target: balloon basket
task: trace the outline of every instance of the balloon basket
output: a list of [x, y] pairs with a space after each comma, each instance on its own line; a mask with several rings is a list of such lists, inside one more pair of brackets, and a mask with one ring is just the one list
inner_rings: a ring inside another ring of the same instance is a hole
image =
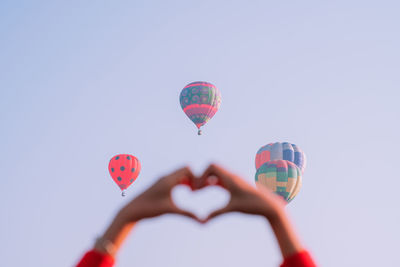
[[198, 135], [202, 135], [202, 132], [199, 128], [198, 133]]
[[123, 196], [121, 197], [125, 197], [126, 196], [126, 192], [127, 191], [123, 190], [121, 195]]

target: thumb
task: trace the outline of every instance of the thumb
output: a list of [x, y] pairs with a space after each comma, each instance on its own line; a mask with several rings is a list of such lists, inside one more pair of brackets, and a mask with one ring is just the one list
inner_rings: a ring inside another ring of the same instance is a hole
[[181, 215], [195, 220], [198, 222], [202, 222], [201, 221], [196, 215], [191, 212], [177, 208], [175, 208], [173, 212], [175, 214]]
[[203, 221], [206, 222], [207, 222], [212, 219], [216, 217], [233, 211], [231, 207], [229, 206], [231, 205], [229, 205], [225, 206], [225, 207], [212, 212], [212, 213], [208, 215], [208, 217]]

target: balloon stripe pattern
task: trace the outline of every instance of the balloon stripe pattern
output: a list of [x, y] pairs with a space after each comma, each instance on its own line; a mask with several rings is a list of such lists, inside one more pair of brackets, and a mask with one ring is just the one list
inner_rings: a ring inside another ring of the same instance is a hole
[[263, 164], [256, 172], [255, 179], [257, 187], [266, 187], [282, 197], [288, 202], [289, 202], [296, 196], [299, 191], [301, 187], [302, 179], [302, 173], [295, 163], [285, 160], [273, 160]]
[[199, 128], [209, 121], [215, 114], [218, 110], [221, 102], [221, 96], [219, 91], [213, 84], [206, 82], [199, 81], [191, 83], [184, 87], [180, 94], [180, 104], [182, 108], [185, 113], [194, 124]]
[[296, 197], [300, 190], [302, 185], [302, 177], [301, 175], [298, 179], [298, 181], [293, 191], [293, 192], [288, 200], [289, 203], [294, 197]]
[[271, 143], [264, 146], [259, 149], [256, 155], [255, 164], [257, 169], [261, 167], [265, 163], [272, 160], [287, 160], [296, 164], [300, 169], [303, 173], [306, 166], [306, 159], [305, 155], [301, 149], [297, 146], [295, 144], [291, 144], [287, 142], [280, 143], [279, 141], [275, 143]]
[[141, 165], [138, 159], [132, 155], [128, 154], [120, 154], [115, 156], [110, 160], [108, 168], [111, 176], [114, 181], [119, 187], [122, 191], [126, 189], [135, 181], [139, 174], [141, 169]]

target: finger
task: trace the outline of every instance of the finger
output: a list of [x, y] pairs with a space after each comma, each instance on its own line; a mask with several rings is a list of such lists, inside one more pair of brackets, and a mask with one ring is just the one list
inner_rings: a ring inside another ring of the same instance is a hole
[[[202, 175], [199, 179], [198, 183], [198, 187], [201, 188], [211, 185], [210, 178], [213, 183], [212, 179], [215, 179], [215, 177], [218, 181], [218, 177], [215, 174], [215, 167], [212, 163], [211, 165], [209, 165], [207, 169], [204, 171]], [[212, 176], [214, 178], [211, 178]]]
[[212, 175], [208, 177], [206, 181], [207, 185], [211, 185], [212, 186], [216, 185], [220, 185], [220, 182], [217, 176], [213, 175]]
[[203, 188], [204, 186], [213, 185], [219, 185], [223, 187], [226, 187], [227, 183], [229, 183], [229, 174], [226, 170], [219, 166], [215, 164], [211, 164], [205, 171], [201, 177], [202, 184]]
[[194, 175], [189, 167], [184, 167], [179, 169], [167, 176], [167, 179], [169, 179], [173, 185], [181, 184], [185, 184], [191, 186], [192, 182], [194, 178]]
[[192, 190], [196, 190], [201, 188], [201, 179], [195, 176], [189, 167], [186, 167], [181, 169], [181, 172], [177, 172], [176, 176], [177, 175], [181, 175], [179, 176], [183, 178], [179, 178], [178, 176], [178, 181], [175, 183], [189, 186]]
[[178, 208], [176, 208], [173, 213], [176, 214], [180, 215], [193, 219], [198, 222], [201, 223], [201, 220], [194, 214], [188, 211], [183, 210]]
[[191, 181], [191, 185], [190, 185], [192, 190], [198, 190], [204, 187], [203, 182], [201, 178], [196, 177]]
[[175, 185], [182, 184], [180, 185], [185, 185], [191, 188], [191, 190], [195, 190], [195, 181], [196, 179], [194, 175], [189, 168], [189, 172], [185, 174], [186, 175], [181, 178], [182, 179], [178, 179], [178, 181], [176, 181]]
[[214, 211], [210, 214], [207, 217], [204, 221], [205, 222], [207, 222], [212, 219], [217, 217], [218, 216], [231, 212], [232, 212], [232, 209], [229, 205], [221, 209]]

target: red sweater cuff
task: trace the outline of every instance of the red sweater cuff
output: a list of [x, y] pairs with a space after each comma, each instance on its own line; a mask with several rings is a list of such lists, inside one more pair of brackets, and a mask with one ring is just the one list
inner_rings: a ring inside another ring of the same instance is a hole
[[284, 259], [284, 261], [281, 266], [282, 267], [314, 267], [318, 266], [316, 265], [308, 252], [309, 251], [303, 251], [299, 252], [288, 257]]
[[76, 267], [112, 267], [114, 264], [114, 258], [110, 255], [101, 253], [97, 251], [93, 250], [91, 250], [86, 253]]

